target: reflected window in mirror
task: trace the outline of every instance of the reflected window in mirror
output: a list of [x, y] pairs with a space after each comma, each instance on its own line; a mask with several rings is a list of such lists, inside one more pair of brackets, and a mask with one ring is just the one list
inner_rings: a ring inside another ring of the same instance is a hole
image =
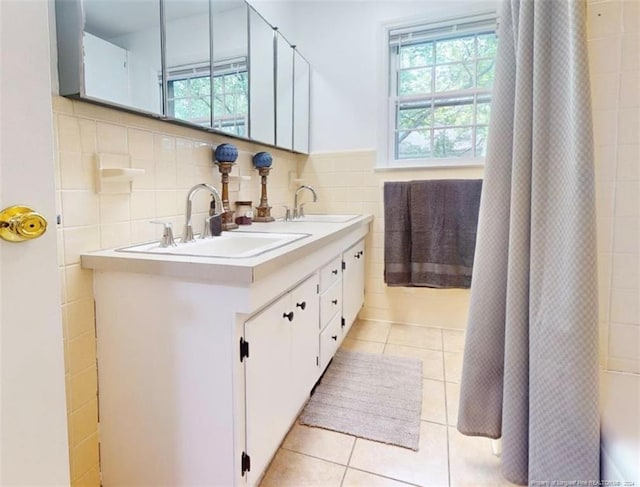
[[[246, 136], [246, 131], [248, 111], [248, 78], [246, 56], [215, 63], [213, 81], [213, 128], [238, 136]], [[207, 62], [188, 66], [169, 67], [167, 85], [168, 91], [168, 116], [174, 118], [205, 126], [210, 126], [211, 100], [210, 64]]]
[[247, 119], [248, 115], [248, 82], [247, 59], [245, 57], [238, 59], [225, 62], [220, 61], [214, 64], [214, 89], [213, 128], [232, 134], [240, 136], [246, 136]]
[[210, 124], [210, 95], [209, 62], [204, 65], [196, 65], [171, 68], [167, 70], [167, 116], [205, 126]]

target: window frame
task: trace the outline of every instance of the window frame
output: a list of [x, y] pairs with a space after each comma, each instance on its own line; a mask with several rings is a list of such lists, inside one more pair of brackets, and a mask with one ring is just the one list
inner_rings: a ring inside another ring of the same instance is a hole
[[[477, 113], [476, 108], [479, 99], [484, 98], [491, 102], [492, 88], [478, 88], [476, 84], [478, 63], [487, 59], [495, 59], [495, 57], [476, 57], [477, 47], [474, 47], [474, 57], [469, 62], [473, 63], [474, 75], [474, 86], [469, 89], [445, 91], [435, 91], [436, 80], [434, 74], [437, 67], [462, 63], [465, 60], [436, 63], [434, 50], [434, 58], [421, 69], [431, 69], [431, 91], [427, 94], [398, 96], [397, 92], [399, 73], [421, 67], [401, 68], [399, 50], [401, 46], [420, 44], [439, 41], [464, 37], [473, 35], [475, 44], [479, 35], [494, 33], [497, 37], [497, 13], [493, 11], [485, 11], [469, 15], [454, 17], [438, 20], [399, 22], [383, 26], [384, 69], [386, 74], [384, 111], [385, 115], [381, 128], [385, 136], [381, 137], [381, 148], [379, 152], [377, 170], [392, 169], [438, 167], [484, 166], [484, 156], [458, 157], [421, 157], [396, 159], [396, 134], [403, 131], [398, 127], [397, 118], [400, 113], [398, 107], [401, 103], [422, 102], [429, 103], [433, 111], [438, 100], [472, 98], [472, 125], [463, 125], [472, 130], [472, 147], [475, 152], [476, 136], [476, 127], [488, 127], [488, 124], [477, 124]], [[423, 129], [429, 131], [429, 137], [432, 143], [435, 139], [434, 132], [439, 129], [433, 125], [433, 117], [430, 126]], [[442, 126], [442, 130], [458, 127], [450, 126]]]

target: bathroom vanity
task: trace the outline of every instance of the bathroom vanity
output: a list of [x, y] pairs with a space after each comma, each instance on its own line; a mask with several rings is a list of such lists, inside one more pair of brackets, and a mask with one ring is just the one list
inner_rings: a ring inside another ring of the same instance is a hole
[[83, 267], [95, 270], [101, 468], [103, 485], [257, 485], [268, 464], [354, 320], [364, 300], [364, 242], [372, 217], [355, 215], [342, 220], [259, 223], [230, 233], [269, 233], [292, 236], [287, 243], [247, 257], [202, 257], [184, 250], [171, 253], [148, 252], [133, 248], [95, 252], [81, 256]]

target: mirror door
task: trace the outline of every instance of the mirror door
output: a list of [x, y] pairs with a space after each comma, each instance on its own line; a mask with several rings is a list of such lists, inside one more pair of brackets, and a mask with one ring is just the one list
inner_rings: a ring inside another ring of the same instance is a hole
[[276, 146], [288, 149], [293, 149], [293, 87], [294, 51], [289, 43], [280, 32], [277, 32], [276, 51], [276, 120]]
[[310, 66], [308, 62], [298, 51], [294, 49], [294, 76], [293, 99], [293, 150], [305, 153], [309, 153], [309, 126], [310, 104]]
[[82, 32], [84, 84], [82, 94], [86, 97], [157, 114], [162, 114], [161, 63], [161, 32], [160, 1], [136, 2], [117, 2], [117, 8], [114, 8], [114, 2], [107, 0], [85, 0], [83, 5], [85, 20], [84, 31]]
[[213, 128], [222, 132], [243, 137], [248, 137], [249, 100], [248, 47], [248, 8], [244, 0], [236, 0], [220, 1], [216, 0], [212, 4], [212, 34], [213, 102]]
[[275, 97], [274, 74], [275, 65], [274, 50], [274, 38], [275, 32], [271, 25], [264, 20], [254, 9], [249, 7], [249, 87], [250, 101], [249, 105], [250, 121], [249, 137], [253, 140], [273, 145], [275, 144]]
[[201, 126], [210, 127], [212, 111], [210, 61], [210, 0], [164, 0], [165, 41], [166, 105], [166, 117], [193, 123]]

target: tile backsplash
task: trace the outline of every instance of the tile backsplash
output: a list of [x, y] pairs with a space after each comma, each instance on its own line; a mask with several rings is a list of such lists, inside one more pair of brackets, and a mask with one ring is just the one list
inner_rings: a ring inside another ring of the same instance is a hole
[[[61, 223], [58, 227], [59, 264], [62, 287], [61, 305], [63, 318], [71, 474], [73, 485], [99, 486], [97, 404], [96, 344], [94, 318], [93, 273], [80, 267], [80, 255], [85, 252], [159, 239], [162, 226], [149, 224], [151, 220], [169, 221], [173, 224], [175, 236], [182, 235], [187, 191], [195, 184], [206, 182], [220, 189], [220, 175], [213, 161], [213, 149], [218, 143], [231, 142], [238, 146], [239, 156], [230, 181], [230, 205], [232, 210], [241, 192], [243, 198], [249, 197], [256, 207], [259, 201], [259, 176], [252, 166], [251, 157], [256, 152], [266, 150], [272, 153], [274, 162], [269, 178], [269, 201], [277, 217], [283, 213], [282, 205], [291, 205], [293, 198], [289, 180], [296, 178], [298, 161], [302, 156], [220, 136], [83, 102], [53, 96], [53, 115], [56, 138], [56, 180], [58, 212], [61, 216]], [[135, 178], [128, 193], [98, 193], [97, 188], [97, 169], [100, 155], [128, 162], [132, 168], [144, 169], [144, 175]], [[194, 200], [193, 222], [196, 233], [208, 210], [210, 198], [205, 192], [199, 192]]]
[[640, 139], [640, 48], [640, 3], [633, 0], [610, 0], [604, 1], [590, 0], [587, 5], [588, 27], [588, 42], [592, 96], [596, 174], [596, 205], [597, 211], [600, 308], [600, 361], [604, 368], [623, 372], [640, 373], [640, 243], [638, 236], [640, 227]]

